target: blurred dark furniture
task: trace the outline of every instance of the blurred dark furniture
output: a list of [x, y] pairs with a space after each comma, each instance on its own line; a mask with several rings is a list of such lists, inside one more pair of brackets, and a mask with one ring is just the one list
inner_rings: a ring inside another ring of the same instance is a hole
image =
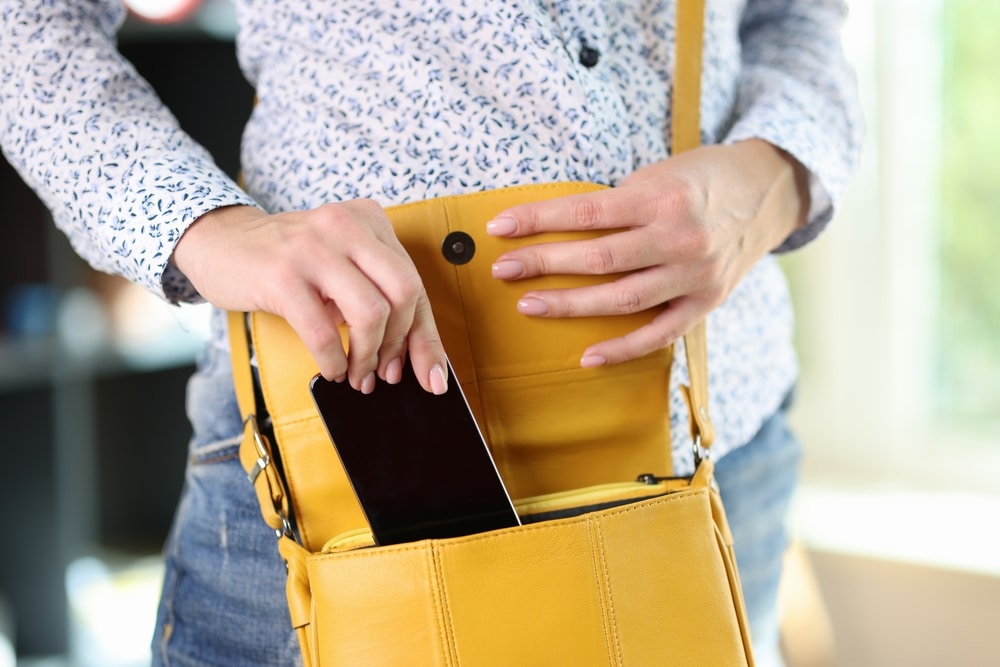
[[[166, 367], [136, 369], [123, 360], [109, 359], [69, 363], [55, 336], [16, 334], [0, 319], [0, 454], [3, 468], [0, 500], [6, 519], [0, 544], [0, 593], [14, 609], [18, 655], [60, 655], [68, 650], [67, 604], [64, 574], [67, 563], [92, 549], [109, 548], [139, 555], [158, 552], [167, 533], [182, 481], [189, 427], [183, 411], [185, 383], [193, 368], [193, 359]], [[122, 31], [120, 48], [157, 90], [187, 131], [206, 146], [229, 174], [237, 174], [240, 130], [251, 109], [253, 93], [237, 68], [232, 41], [209, 36], [190, 27]], [[4, 203], [0, 233], [0, 305], [26, 285], [43, 286], [55, 293], [88, 281], [91, 271], [72, 251], [64, 236], [55, 229], [46, 210], [5, 161], [0, 161], [0, 197]]]

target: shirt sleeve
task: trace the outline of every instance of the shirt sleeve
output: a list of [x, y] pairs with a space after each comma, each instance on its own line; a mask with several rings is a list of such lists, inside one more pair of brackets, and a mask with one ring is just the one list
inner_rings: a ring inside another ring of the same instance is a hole
[[726, 144], [752, 138], [763, 139], [785, 150], [805, 166], [810, 173], [811, 204], [806, 225], [789, 236], [776, 252], [795, 249], [814, 239], [830, 220], [859, 158], [863, 124], [854, 75], [843, 53], [840, 34], [847, 10], [842, 0], [748, 0], [740, 26], [743, 55], [732, 124], [724, 139]]
[[53, 0], [38, 2], [0, 0], [0, 127], [0, 144], [7, 159], [51, 211], [55, 224], [66, 233], [75, 250], [96, 269], [123, 276], [172, 302], [200, 300], [194, 288], [168, 261], [178, 240], [192, 222], [211, 209], [234, 204], [256, 205], [215, 163], [208, 152], [182, 131], [173, 115], [162, 104], [151, 87], [118, 52], [114, 35], [125, 18], [122, 4], [114, 0]]

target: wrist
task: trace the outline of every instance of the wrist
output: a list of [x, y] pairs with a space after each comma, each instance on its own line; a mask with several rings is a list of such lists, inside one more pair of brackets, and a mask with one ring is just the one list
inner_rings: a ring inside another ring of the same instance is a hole
[[760, 186], [763, 195], [761, 220], [766, 224], [766, 244], [768, 251], [778, 248], [792, 233], [806, 225], [810, 205], [809, 170], [787, 151], [762, 139], [748, 139], [732, 144], [747, 152], [747, 168], [758, 174], [761, 180]]
[[206, 250], [218, 244], [234, 226], [256, 220], [267, 215], [261, 209], [248, 205], [230, 205], [210, 210], [193, 221], [184, 232], [176, 244], [170, 257], [168, 263], [176, 267], [197, 287], [197, 282], [194, 278], [200, 267], [205, 265], [202, 259]]

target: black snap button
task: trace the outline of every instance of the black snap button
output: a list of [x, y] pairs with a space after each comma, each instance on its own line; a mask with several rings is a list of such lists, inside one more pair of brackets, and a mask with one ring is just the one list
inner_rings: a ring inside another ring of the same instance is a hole
[[458, 231], [447, 234], [442, 244], [442, 252], [446, 260], [451, 263], [457, 265], [467, 264], [472, 258], [475, 252], [475, 243], [471, 236], [463, 232]]
[[588, 68], [592, 68], [598, 64], [600, 57], [600, 53], [597, 49], [584, 45], [579, 52], [579, 63]]

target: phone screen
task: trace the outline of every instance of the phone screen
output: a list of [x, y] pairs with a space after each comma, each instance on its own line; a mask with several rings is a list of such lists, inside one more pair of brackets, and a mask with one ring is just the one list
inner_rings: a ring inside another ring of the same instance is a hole
[[393, 386], [379, 379], [373, 393], [365, 395], [345, 382], [335, 384], [317, 375], [311, 382], [312, 395], [378, 544], [382, 545], [459, 536], [519, 525], [518, 517], [456, 378], [449, 367], [448, 392], [439, 396], [423, 390], [407, 360], [401, 382]]

